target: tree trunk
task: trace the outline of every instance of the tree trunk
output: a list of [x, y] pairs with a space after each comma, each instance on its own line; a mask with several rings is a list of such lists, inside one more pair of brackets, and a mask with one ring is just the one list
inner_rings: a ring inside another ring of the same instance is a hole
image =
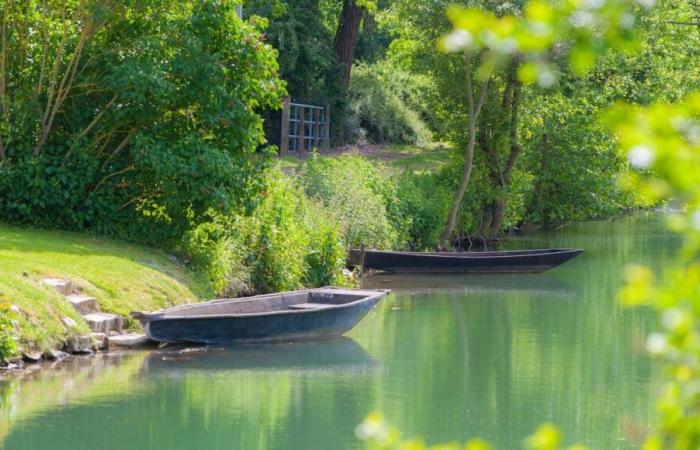
[[506, 203], [504, 198], [498, 198], [495, 202], [492, 208], [493, 212], [492, 216], [492, 220], [490, 226], [487, 237], [491, 239], [495, 239], [498, 235], [503, 224], [505, 216], [506, 207]]
[[475, 105], [472, 78], [472, 69], [471, 56], [465, 54], [467, 83], [468, 115], [468, 136], [464, 167], [462, 176], [442, 237], [443, 241], [449, 242], [453, 235], [456, 224], [457, 217], [469, 182], [473, 166], [473, 159], [476, 134], [476, 124], [478, 116], [482, 108], [488, 89], [490, 79], [484, 82], [481, 86], [478, 99]]
[[487, 236], [492, 239], [497, 237], [503, 225], [507, 205], [505, 196], [513, 169], [522, 150], [518, 140], [519, 110], [521, 98], [521, 85], [517, 79], [514, 65], [504, 92], [503, 111], [504, 115], [509, 112], [509, 137], [510, 145], [508, 158], [503, 167], [500, 161], [498, 149], [490, 148], [487, 157], [493, 166], [491, 176], [493, 185], [501, 191], [500, 197], [494, 200], [491, 206], [492, 212], [492, 217]]
[[364, 8], [357, 5], [355, 0], [344, 0], [343, 7], [334, 41], [334, 49], [339, 61], [343, 66], [343, 85], [346, 90], [349, 85], [351, 70], [359, 34], [360, 26], [364, 12]]

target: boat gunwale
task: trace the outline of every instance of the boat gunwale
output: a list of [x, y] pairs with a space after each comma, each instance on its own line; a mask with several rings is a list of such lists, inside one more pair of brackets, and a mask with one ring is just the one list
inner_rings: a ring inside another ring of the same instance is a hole
[[[489, 252], [417, 252], [397, 251], [365, 250], [365, 255], [372, 254], [406, 256], [429, 257], [461, 259], [476, 259], [495, 258], [502, 259], [532, 256], [549, 256], [575, 254], [579, 254], [583, 253], [583, 249], [545, 249], [537, 251], [517, 250]], [[362, 252], [362, 250], [354, 250], [352, 251]]]
[[336, 304], [329, 304], [325, 308], [296, 310], [294, 309], [256, 313], [218, 314], [214, 314], [191, 316], [176, 316], [166, 315], [169, 308], [163, 310], [150, 313], [138, 312], [136, 317], [132, 312], [133, 316], [143, 323], [148, 322], [174, 320], [184, 320], [238, 318], [262, 317], [279, 315], [316, 313], [321, 311], [336, 310], [351, 307], [375, 299], [380, 299], [391, 291], [384, 289], [352, 291], [348, 289], [328, 288], [314, 288], [295, 291], [287, 291], [279, 293], [265, 294], [253, 296], [230, 299], [219, 299], [206, 302], [174, 306], [173, 309], [184, 309], [191, 306], [198, 306], [216, 303], [244, 301], [249, 301], [258, 298], [281, 296], [288, 294], [292, 294], [309, 293], [326, 289], [358, 293], [372, 293], [372, 295], [367, 295], [348, 303]]

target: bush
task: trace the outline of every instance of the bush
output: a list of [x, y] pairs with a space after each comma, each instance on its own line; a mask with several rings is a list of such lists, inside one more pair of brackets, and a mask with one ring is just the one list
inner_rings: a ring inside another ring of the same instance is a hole
[[432, 141], [432, 135], [420, 111], [416, 109], [416, 105], [410, 103], [410, 98], [417, 98], [414, 88], [418, 82], [415, 77], [394, 68], [383, 68], [378, 65], [359, 64], [353, 68], [349, 92], [348, 138], [356, 142], [385, 143], [395, 143], [425, 145]]
[[435, 249], [440, 243], [442, 231], [450, 210], [452, 193], [442, 185], [435, 173], [425, 173], [405, 173], [398, 177], [397, 184], [397, 195], [398, 203], [395, 221], [404, 224], [405, 241], [409, 249], [418, 251]]
[[383, 175], [376, 165], [359, 156], [347, 154], [332, 158], [314, 155], [306, 162], [301, 179], [305, 193], [312, 199], [317, 199], [340, 225], [346, 245], [353, 247], [365, 246], [375, 248], [391, 248], [400, 243], [399, 233], [392, 223], [387, 207], [388, 201], [395, 199], [395, 185]]
[[300, 219], [304, 216], [303, 202], [290, 180], [285, 179], [279, 172], [271, 172], [269, 177], [264, 199], [256, 211], [243, 234], [247, 234], [246, 243], [250, 251], [248, 263], [252, 271], [253, 282], [258, 292], [272, 292], [301, 288], [305, 273], [305, 256], [308, 243], [308, 238]]
[[[252, 155], [263, 141], [262, 122], [255, 109], [276, 106], [282, 93], [274, 50], [263, 42], [260, 26], [237, 18], [234, 3], [211, 0], [172, 2], [157, 0], [146, 2], [7, 2], [2, 13], [12, 17], [13, 26], [7, 29], [3, 79], [13, 94], [5, 97], [0, 124], [0, 216], [9, 221], [70, 229], [90, 229], [147, 243], [168, 245], [179, 240], [190, 225], [197, 225], [210, 209], [225, 211], [251, 206], [261, 187], [258, 181], [262, 167]], [[43, 67], [54, 67], [50, 74]]]
[[309, 241], [305, 259], [306, 269], [304, 285], [317, 287], [330, 285], [337, 286], [348, 286], [349, 280], [343, 273], [347, 256], [339, 225], [335, 222], [327, 210], [319, 203], [309, 200], [305, 200], [305, 228], [308, 234]]
[[304, 286], [313, 287], [325, 285], [345, 285], [349, 282], [343, 274], [345, 263], [345, 251], [339, 224], [320, 203], [307, 199], [295, 181], [285, 177], [277, 170], [271, 170], [266, 173], [263, 200], [250, 215], [220, 215], [212, 211], [207, 221], [186, 234], [184, 249], [191, 260], [192, 265], [207, 276], [219, 295], [235, 297], [248, 294], [273, 292], [298, 289]]
[[205, 275], [217, 295], [224, 297], [235, 297], [249, 295], [255, 292], [250, 268], [247, 264], [247, 257], [244, 242], [245, 233], [233, 233], [232, 229], [242, 231], [242, 224], [247, 218], [233, 215], [225, 216], [209, 211], [210, 221], [202, 223], [185, 234], [185, 251], [192, 267]]

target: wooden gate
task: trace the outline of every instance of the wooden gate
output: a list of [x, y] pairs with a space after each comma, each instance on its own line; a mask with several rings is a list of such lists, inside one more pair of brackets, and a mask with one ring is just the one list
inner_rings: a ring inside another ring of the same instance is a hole
[[289, 153], [298, 154], [309, 152], [315, 149], [329, 149], [330, 112], [328, 108], [319, 106], [297, 103], [293, 103], [287, 97], [284, 101], [281, 121], [280, 152], [282, 156]]

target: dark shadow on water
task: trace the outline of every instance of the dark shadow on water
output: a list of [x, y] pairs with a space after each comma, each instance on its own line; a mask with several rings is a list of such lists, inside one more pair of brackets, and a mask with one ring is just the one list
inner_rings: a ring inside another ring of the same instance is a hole
[[376, 363], [361, 345], [348, 337], [340, 337], [333, 339], [286, 343], [233, 345], [225, 347], [176, 347], [150, 353], [144, 363], [144, 369], [150, 376], [185, 371], [274, 370], [296, 369], [301, 370], [346, 370], [350, 368], [360, 368], [365, 369], [373, 367]]

